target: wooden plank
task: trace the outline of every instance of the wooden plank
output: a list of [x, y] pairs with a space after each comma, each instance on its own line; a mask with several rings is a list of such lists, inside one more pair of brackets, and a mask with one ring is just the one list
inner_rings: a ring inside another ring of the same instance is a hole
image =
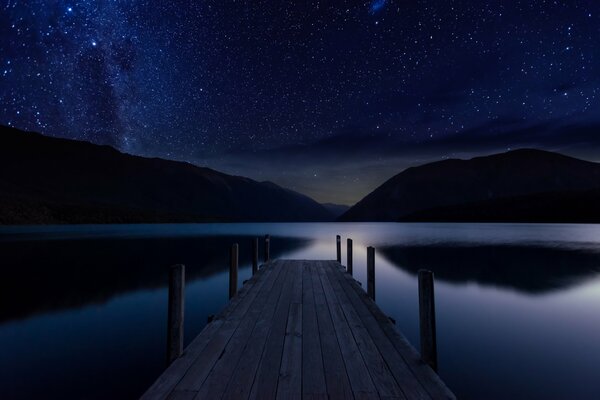
[[[277, 399], [301, 400], [302, 396], [302, 306], [302, 302], [293, 302], [290, 306], [288, 316], [280, 370], [277, 389]], [[302, 281], [297, 279], [298, 284], [295, 281], [295, 286], [302, 286]]]
[[326, 273], [332, 287], [336, 295], [365, 362], [377, 391], [381, 397], [390, 397], [402, 399], [406, 398], [374, 342], [365, 325], [358, 315], [353, 305], [343, 291], [339, 281], [336, 276], [340, 276], [340, 270], [334, 270], [331, 263], [325, 263]]
[[345, 277], [349, 285], [355, 292], [377, 321], [379, 326], [389, 339], [400, 355], [405, 361], [409, 368], [416, 378], [430, 395], [434, 399], [456, 399], [455, 395], [452, 393], [441, 379], [426, 363], [422, 361], [419, 354], [415, 349], [399, 331], [390, 323], [389, 319], [356, 282], [350, 277]]
[[391, 324], [390, 320], [380, 321], [376, 320], [363, 301], [351, 287], [350, 280], [345, 277], [340, 267], [331, 262], [330, 268], [334, 271], [332, 275], [337, 282], [347, 298], [362, 321], [372, 339], [406, 398], [411, 399], [431, 399], [429, 394], [416, 378], [405, 361], [391, 342], [382, 329], [381, 324]]
[[230, 378], [233, 374], [243, 351], [249, 340], [252, 332], [261, 314], [268, 305], [270, 300], [272, 301], [274, 295], [278, 297], [278, 294], [281, 289], [281, 279], [285, 277], [281, 268], [275, 268], [272, 273], [276, 277], [272, 286], [263, 286], [250, 308], [246, 314], [227, 345], [227, 349], [215, 364], [206, 380], [198, 392], [197, 399], [217, 398], [221, 398], [225, 391]]
[[335, 331], [321, 282], [318, 270], [319, 266], [318, 263], [310, 263], [309, 268], [310, 269], [317, 320], [318, 327], [327, 392], [331, 400], [336, 400], [353, 399], [353, 395]]
[[270, 274], [271, 270], [264, 269], [259, 271], [256, 275], [246, 282], [239, 292], [217, 316], [212, 322], [208, 324], [194, 340], [185, 348], [182, 356], [177, 359], [161, 374], [150, 388], [142, 395], [141, 399], [145, 400], [162, 399], [166, 398], [183, 376], [209, 342], [215, 332], [219, 330], [228, 316], [235, 312], [239, 305], [255, 285], [258, 282]]
[[280, 369], [289, 309], [292, 299], [294, 282], [300, 278], [299, 269], [295, 263], [284, 261], [280, 268], [290, 268], [287, 280], [287, 287], [280, 299], [273, 320], [273, 324], [263, 353], [249, 398], [252, 399], [272, 399], [276, 398], [278, 378]]
[[212, 398], [239, 399], [380, 399], [455, 399], [453, 395], [437, 375], [421, 360], [419, 355], [339, 263], [332, 261], [276, 261], [259, 270], [241, 289], [219, 316], [203, 330], [184, 352], [161, 376], [142, 398], [147, 399], [197, 399]]
[[318, 270], [325, 296], [330, 312], [343, 359], [346, 366], [346, 369], [355, 398], [369, 398], [378, 399], [379, 397], [368, 368], [362, 358], [360, 350], [353, 336], [337, 298], [327, 276], [325, 262], [319, 262], [319, 266]]
[[303, 272], [302, 278], [303, 280], [302, 287], [303, 291], [302, 298], [302, 390], [303, 398], [317, 398], [321, 396], [327, 396], [327, 389], [325, 381], [325, 376], [321, 344], [315, 304], [314, 292], [312, 276], [313, 272], [310, 267], [311, 263], [307, 262], [302, 264]]
[[193, 391], [187, 391], [173, 390], [168, 397], [168, 400], [193, 400], [197, 392]]
[[[257, 322], [251, 334], [248, 342], [242, 353], [241, 357], [227, 386], [223, 399], [241, 399], [248, 398], [263, 352], [268, 337], [272, 327], [275, 313], [281, 296], [290, 295], [292, 282], [288, 279], [289, 269], [278, 263], [275, 267], [281, 270], [280, 276], [275, 288], [272, 292], [267, 305]], [[272, 263], [268, 268], [273, 268]]]
[[233, 313], [228, 316], [221, 328], [214, 334], [202, 353], [190, 367], [175, 388], [179, 390], [187, 390], [198, 391], [209, 374], [212, 368], [222, 354], [227, 344], [235, 332], [244, 316], [259, 293], [261, 286], [272, 287], [274, 281], [275, 275], [272, 271], [265, 279], [261, 279], [240, 304]]

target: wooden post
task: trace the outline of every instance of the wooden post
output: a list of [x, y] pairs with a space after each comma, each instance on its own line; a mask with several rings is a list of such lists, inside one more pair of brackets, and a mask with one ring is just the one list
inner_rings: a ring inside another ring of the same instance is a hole
[[435, 317], [434, 282], [434, 276], [433, 272], [425, 270], [418, 270], [419, 303], [420, 335], [421, 353], [421, 357], [424, 362], [431, 366], [432, 369], [437, 372], [437, 351]]
[[367, 249], [367, 293], [375, 302], [375, 249], [370, 246]]
[[252, 255], [253, 253], [252, 260], [252, 275], [256, 274], [258, 270], [258, 250], [259, 242], [258, 238], [253, 238], [252, 245]]
[[230, 253], [230, 261], [229, 284], [229, 299], [233, 298], [237, 294], [238, 274], [238, 244], [236, 243], [232, 245]]
[[167, 339], [167, 365], [169, 365], [175, 360], [182, 355], [183, 351], [184, 319], [184, 298], [185, 276], [185, 269], [184, 265], [173, 265], [169, 270], [168, 314]]
[[341, 239], [340, 235], [337, 235], [336, 238], [336, 248], [337, 262], [341, 263]]
[[353, 247], [352, 249], [353, 244], [352, 239], [348, 238], [347, 241], [347, 271], [351, 276], [353, 272]]
[[266, 263], [270, 261], [270, 235], [265, 235], [264, 252], [264, 262]]

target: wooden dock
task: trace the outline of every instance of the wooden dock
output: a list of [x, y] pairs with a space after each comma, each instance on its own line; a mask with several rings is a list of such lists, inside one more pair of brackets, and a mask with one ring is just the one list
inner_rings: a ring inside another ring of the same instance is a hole
[[247, 281], [221, 314], [215, 317], [145, 393], [141, 399], [390, 399], [451, 399], [456, 398], [430, 367], [422, 361], [420, 356], [346, 270], [336, 261], [295, 261], [281, 260], [268, 263]]

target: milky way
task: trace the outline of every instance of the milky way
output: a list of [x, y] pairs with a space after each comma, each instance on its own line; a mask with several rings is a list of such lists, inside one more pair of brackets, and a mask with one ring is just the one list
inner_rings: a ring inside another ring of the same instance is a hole
[[[222, 161], [233, 157], [238, 161], [268, 149], [315, 145], [340, 138], [371, 137], [394, 148], [439, 142], [467, 133], [485, 142], [490, 134], [501, 149], [512, 143], [496, 137], [542, 126], [553, 129], [596, 124], [600, 116], [600, 59], [595, 55], [600, 34], [600, 4], [595, 1], [390, 1], [346, 2], [76, 1], [7, 1], [2, 6], [0, 20], [0, 123], [57, 136], [110, 144], [129, 152], [205, 163], [259, 178], [268, 178], [310, 191], [308, 180], [323, 175], [317, 160], [308, 159], [288, 168], [300, 171], [287, 180], [280, 165], [255, 167]], [[357, 163], [381, 164], [383, 154], [357, 156]], [[342, 184], [353, 184], [357, 178], [346, 173], [335, 178]], [[445, 156], [459, 149], [438, 149], [436, 157]]]

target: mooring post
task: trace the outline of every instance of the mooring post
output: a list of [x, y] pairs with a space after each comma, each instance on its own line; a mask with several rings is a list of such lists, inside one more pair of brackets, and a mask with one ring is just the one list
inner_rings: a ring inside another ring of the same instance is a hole
[[347, 271], [351, 276], [353, 272], [353, 250], [352, 248], [353, 244], [352, 239], [348, 238], [347, 241]]
[[230, 254], [230, 260], [229, 283], [229, 299], [233, 298], [237, 294], [238, 272], [238, 244], [234, 243], [231, 247]]
[[167, 365], [169, 365], [175, 360], [182, 355], [183, 351], [184, 319], [184, 298], [185, 276], [185, 269], [184, 265], [179, 264], [170, 267], [169, 272], [168, 310], [167, 337]]
[[434, 276], [433, 272], [426, 270], [418, 270], [419, 305], [421, 357], [432, 369], [437, 372], [437, 352], [435, 314], [434, 283]]
[[374, 247], [369, 246], [367, 249], [367, 293], [372, 300], [375, 301], [375, 251]]
[[270, 235], [266, 234], [268, 235], [265, 235], [264, 252], [264, 262], [266, 263], [270, 261]]
[[336, 248], [337, 262], [340, 263], [341, 263], [341, 239], [340, 235], [336, 235]]
[[252, 245], [252, 275], [256, 274], [258, 270], [258, 250], [259, 242], [258, 238], [253, 238]]

